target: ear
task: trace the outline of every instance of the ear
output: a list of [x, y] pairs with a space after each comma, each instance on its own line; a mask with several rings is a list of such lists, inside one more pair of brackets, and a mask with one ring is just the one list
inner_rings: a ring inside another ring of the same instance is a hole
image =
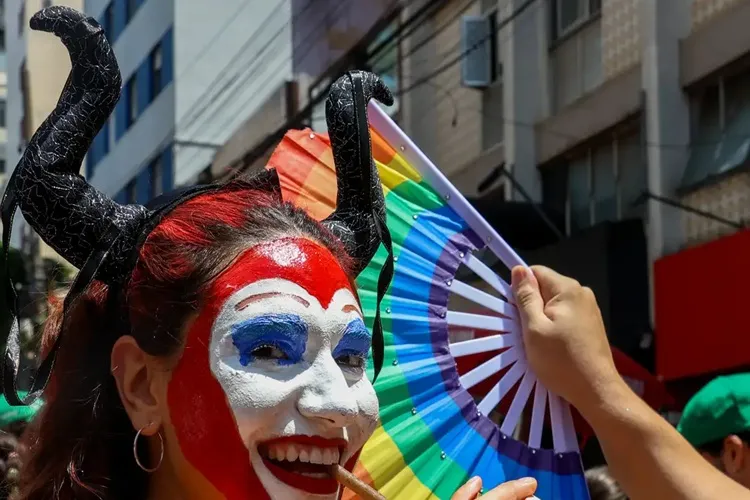
[[159, 390], [159, 373], [149, 355], [144, 352], [132, 336], [123, 336], [118, 339], [113, 347], [111, 354], [111, 367], [122, 403], [130, 419], [133, 426], [136, 430], [143, 429], [143, 435], [151, 435], [158, 431], [162, 424], [161, 420]]
[[746, 461], [750, 459], [748, 452], [742, 440], [737, 435], [731, 435], [725, 438], [721, 459], [726, 473], [731, 477], [733, 477], [741, 471]]

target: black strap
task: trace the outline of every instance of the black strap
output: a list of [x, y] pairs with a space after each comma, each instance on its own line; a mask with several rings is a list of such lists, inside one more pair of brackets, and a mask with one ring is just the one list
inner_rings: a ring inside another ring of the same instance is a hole
[[[370, 198], [369, 204], [372, 208], [372, 216], [376, 232], [387, 253], [386, 259], [379, 275], [377, 289], [376, 309], [373, 326], [372, 353], [374, 373], [373, 383], [377, 378], [383, 366], [384, 350], [384, 341], [381, 314], [381, 303], [390, 285], [393, 276], [394, 268], [392, 241], [386, 222], [384, 213], [379, 214], [373, 204], [373, 193], [371, 193], [372, 177], [372, 168], [376, 168], [371, 152], [372, 148], [366, 109], [367, 108], [362, 81], [362, 76], [360, 72], [349, 72], [355, 103], [354, 108], [357, 124], [360, 158], [360, 164], [369, 166], [361, 170], [363, 183], [365, 187], [363, 195]], [[376, 189], [383, 189], [379, 184]]]

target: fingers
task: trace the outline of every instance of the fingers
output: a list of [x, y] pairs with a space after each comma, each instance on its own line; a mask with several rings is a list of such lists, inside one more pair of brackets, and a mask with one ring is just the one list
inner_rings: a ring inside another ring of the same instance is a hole
[[576, 280], [562, 275], [549, 268], [542, 266], [532, 266], [532, 270], [539, 284], [540, 293], [545, 304], [553, 298], [571, 289], [580, 287], [580, 285]]
[[456, 491], [452, 497], [452, 500], [474, 500], [479, 494], [481, 490], [482, 486], [482, 481], [480, 477], [474, 477], [468, 481], [457, 491]]
[[524, 478], [518, 480], [506, 482], [481, 497], [482, 500], [525, 500], [529, 497], [533, 496], [537, 487], [537, 483], [535, 479], [531, 478]]
[[533, 273], [528, 269], [521, 266], [517, 266], [512, 271], [512, 286], [519, 312], [522, 324], [525, 328], [529, 328], [529, 324], [537, 324], [546, 319], [544, 312], [544, 301], [540, 292], [539, 284]]

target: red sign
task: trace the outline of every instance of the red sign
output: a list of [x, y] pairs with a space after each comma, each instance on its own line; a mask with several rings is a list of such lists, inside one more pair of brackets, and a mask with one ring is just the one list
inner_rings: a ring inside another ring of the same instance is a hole
[[738, 368], [750, 364], [750, 337], [748, 315], [750, 311], [750, 231], [745, 230], [658, 260], [654, 266], [655, 333], [657, 373], [666, 380], [671, 380]]

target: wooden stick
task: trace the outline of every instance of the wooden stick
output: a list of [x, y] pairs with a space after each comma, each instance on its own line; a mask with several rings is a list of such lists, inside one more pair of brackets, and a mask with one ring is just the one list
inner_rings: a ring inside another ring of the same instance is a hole
[[363, 500], [387, 500], [381, 494], [358, 478], [339, 464], [335, 464], [330, 467], [331, 476], [335, 479], [342, 485], [361, 497]]

